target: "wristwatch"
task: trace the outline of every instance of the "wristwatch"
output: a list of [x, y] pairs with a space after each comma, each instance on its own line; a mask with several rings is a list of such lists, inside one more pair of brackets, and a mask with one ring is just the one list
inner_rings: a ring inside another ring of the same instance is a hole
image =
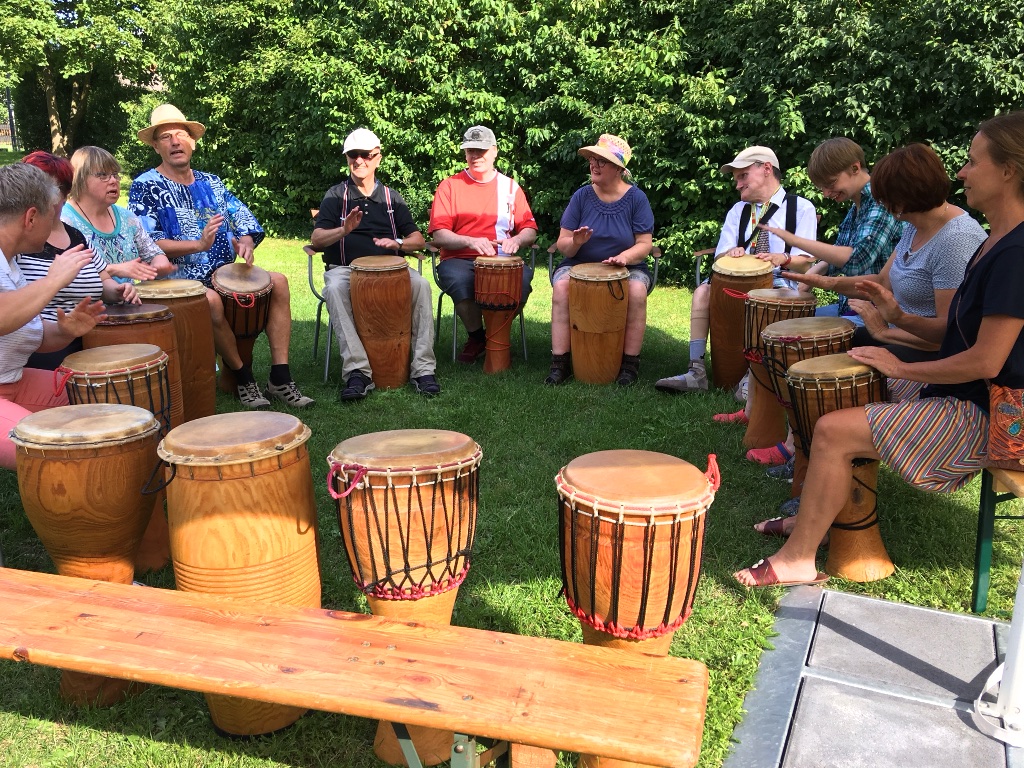
[[399, 250], [401, 250], [404, 242], [404, 238], [395, 238], [395, 242], [398, 244]]

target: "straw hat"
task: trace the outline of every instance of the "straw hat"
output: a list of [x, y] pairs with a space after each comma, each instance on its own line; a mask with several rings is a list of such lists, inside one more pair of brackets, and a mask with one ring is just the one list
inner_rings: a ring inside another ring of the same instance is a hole
[[577, 153], [587, 158], [593, 156], [608, 161], [621, 168], [625, 169], [632, 155], [632, 150], [626, 141], [617, 136], [609, 134], [602, 134], [595, 145], [583, 147]]
[[139, 131], [138, 138], [144, 143], [154, 147], [156, 132], [161, 126], [171, 124], [180, 124], [186, 126], [190, 135], [196, 140], [203, 136], [206, 129], [204, 125], [198, 122], [187, 120], [181, 111], [175, 106], [171, 104], [161, 104], [152, 111], [150, 126]]

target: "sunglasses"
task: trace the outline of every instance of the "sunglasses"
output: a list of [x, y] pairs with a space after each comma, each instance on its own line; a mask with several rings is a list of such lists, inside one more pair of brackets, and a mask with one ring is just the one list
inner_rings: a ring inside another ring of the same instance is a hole
[[362, 151], [355, 150], [345, 153], [349, 161], [353, 161], [357, 159], [370, 160], [374, 159], [380, 155], [380, 151]]

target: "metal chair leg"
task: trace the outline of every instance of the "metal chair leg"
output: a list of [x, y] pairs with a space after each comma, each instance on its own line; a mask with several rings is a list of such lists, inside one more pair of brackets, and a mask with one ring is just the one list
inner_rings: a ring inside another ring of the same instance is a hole
[[990, 572], [995, 514], [997, 495], [993, 488], [993, 477], [989, 471], [983, 469], [980, 498], [974, 573], [972, 592], [972, 611], [979, 614], [986, 609], [988, 592], [990, 583]]
[[522, 308], [519, 313], [520, 329], [523, 357], [524, 362], [527, 361], [527, 347], [525, 331], [525, 323]]
[[452, 343], [452, 359], [454, 362], [457, 358], [457, 333], [458, 317], [455, 311], [454, 301], [453, 303], [453, 315], [452, 336], [453, 334]]
[[321, 329], [322, 316], [322, 312], [325, 305], [324, 301], [321, 300], [318, 304], [317, 308], [316, 323], [314, 334], [313, 349], [313, 360], [316, 360], [318, 352], [318, 346]]
[[328, 382], [333, 334], [333, 330], [329, 313], [328, 312], [327, 333], [325, 343], [325, 352], [324, 373], [323, 380], [325, 384]]

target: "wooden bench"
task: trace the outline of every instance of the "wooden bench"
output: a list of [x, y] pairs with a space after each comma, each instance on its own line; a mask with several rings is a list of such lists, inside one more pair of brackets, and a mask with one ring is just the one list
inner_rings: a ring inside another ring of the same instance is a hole
[[1018, 515], [996, 515], [996, 505], [1015, 498], [1024, 498], [1024, 471], [1016, 471], [994, 468], [983, 470], [979, 505], [979, 509], [974, 576], [972, 591], [972, 610], [977, 613], [983, 612], [987, 605], [987, 597], [990, 581], [989, 573], [991, 564], [992, 542], [995, 520], [1002, 519], [1023, 520], [1024, 516]]
[[451, 766], [465, 768], [481, 765], [473, 736], [675, 768], [695, 765], [699, 755], [708, 686], [707, 669], [699, 662], [460, 627], [433, 626], [338, 611], [269, 606], [190, 593], [117, 584], [0, 568], [0, 658], [198, 691], [457, 731]]

